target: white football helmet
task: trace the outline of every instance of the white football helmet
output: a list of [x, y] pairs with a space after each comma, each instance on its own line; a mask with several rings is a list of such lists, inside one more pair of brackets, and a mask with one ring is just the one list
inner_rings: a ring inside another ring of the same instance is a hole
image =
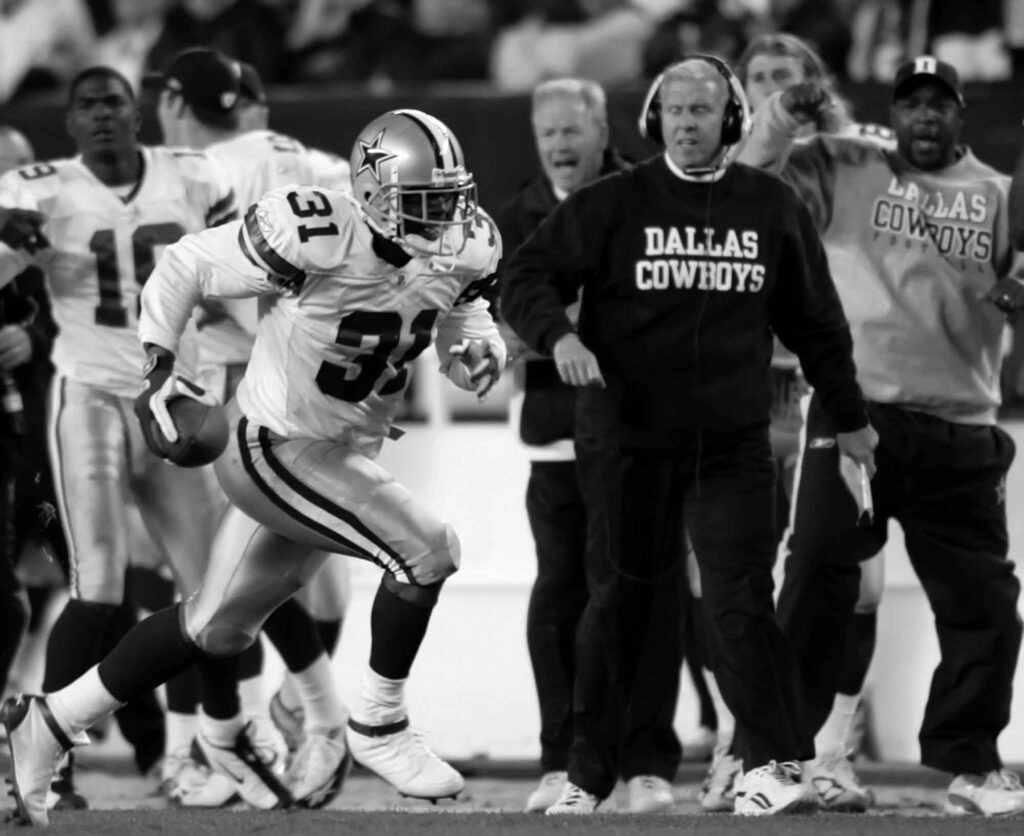
[[388, 112], [370, 122], [357, 137], [351, 156], [351, 175], [353, 192], [373, 229], [413, 253], [452, 254], [459, 252], [465, 244], [466, 233], [475, 220], [477, 211], [476, 188], [472, 174], [466, 170], [463, 152], [457, 139], [444, 123], [420, 110], [402, 109]]

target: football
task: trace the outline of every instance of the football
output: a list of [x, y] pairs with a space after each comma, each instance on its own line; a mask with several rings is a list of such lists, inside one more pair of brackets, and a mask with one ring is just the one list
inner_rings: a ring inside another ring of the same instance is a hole
[[226, 448], [229, 437], [229, 429], [225, 411], [222, 405], [207, 406], [192, 398], [182, 396], [168, 401], [168, 410], [179, 433], [179, 439], [173, 443], [162, 439], [169, 461], [181, 467], [196, 467], [212, 463]]

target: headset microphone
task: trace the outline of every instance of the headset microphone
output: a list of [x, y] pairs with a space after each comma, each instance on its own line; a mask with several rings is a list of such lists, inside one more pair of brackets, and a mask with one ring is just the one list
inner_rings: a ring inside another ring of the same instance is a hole
[[[638, 125], [641, 135], [661, 145], [665, 144], [661, 126], [661, 88], [666, 78], [676, 69], [687, 63], [701, 61], [713, 67], [728, 82], [729, 98], [726, 104], [722, 122], [721, 141], [722, 146], [733, 146], [741, 142], [750, 129], [751, 121], [751, 112], [742, 84], [725, 62], [715, 56], [703, 54], [692, 54], [667, 67], [653, 82], [647, 93], [639, 116]], [[715, 168], [720, 167], [725, 157]]]

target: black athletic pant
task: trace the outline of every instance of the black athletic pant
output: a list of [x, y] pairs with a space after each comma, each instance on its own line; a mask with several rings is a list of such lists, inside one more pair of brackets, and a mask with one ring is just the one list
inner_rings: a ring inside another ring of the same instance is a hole
[[933, 678], [920, 736], [922, 764], [951, 773], [983, 773], [1001, 766], [995, 740], [1009, 721], [1012, 684], [1021, 640], [1021, 623], [1016, 610], [1021, 586], [1007, 557], [1008, 545], [1005, 502], [1005, 477], [1015, 453], [1012, 439], [997, 426], [955, 424], [921, 413], [889, 405], [870, 403], [870, 420], [881, 438], [876, 453], [877, 472], [872, 482], [876, 518], [871, 526], [858, 526], [855, 502], [840, 479], [835, 435], [816, 397], [811, 403], [795, 495], [796, 511], [779, 603], [779, 621], [802, 664], [808, 733], [815, 733], [827, 716], [839, 684], [845, 639], [858, 595], [859, 561], [874, 555], [884, 545], [889, 518], [897, 519], [903, 529], [908, 555], [933, 609], [942, 658]]
[[[736, 754], [750, 767], [777, 761], [808, 759], [814, 747], [798, 720], [796, 671], [788, 647], [776, 623], [772, 597], [772, 569], [775, 554], [774, 471], [766, 428], [732, 434], [702, 433], [689, 450], [622, 449], [582, 435], [576, 443], [580, 477], [588, 512], [587, 565], [592, 592], [578, 630], [575, 734], [569, 769], [570, 780], [600, 798], [609, 796], [617, 776], [621, 708], [636, 691], [638, 660], [679, 628], [679, 609], [674, 620], [656, 605], [674, 571], [683, 571], [684, 517], [701, 572], [712, 664], [725, 700], [737, 718]], [[663, 675], [679, 677], [676, 666]]]
[[[585, 564], [586, 512], [574, 461], [533, 461], [526, 496], [526, 506], [537, 553], [537, 575], [531, 592], [527, 617], [527, 640], [539, 702], [541, 721], [541, 766], [544, 772], [567, 769], [573, 734], [573, 708], [577, 628], [588, 598]], [[681, 761], [681, 747], [673, 726], [679, 685], [678, 671], [682, 661], [682, 619], [677, 596], [682, 590], [682, 571], [674, 571], [664, 581], [672, 586], [662, 598], [667, 611], [666, 619], [678, 618], [680, 628], [648, 646], [623, 731], [619, 764], [622, 777], [627, 780], [637, 775], [655, 775], [671, 782]], [[603, 578], [595, 576], [590, 583], [599, 584]]]

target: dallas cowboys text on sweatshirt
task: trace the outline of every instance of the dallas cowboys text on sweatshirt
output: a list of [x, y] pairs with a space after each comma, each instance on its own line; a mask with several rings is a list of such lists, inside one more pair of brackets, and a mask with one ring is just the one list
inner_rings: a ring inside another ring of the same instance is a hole
[[841, 432], [866, 426], [866, 406], [856, 380], [849, 329], [811, 215], [791, 187], [769, 174], [735, 163], [717, 180], [681, 179], [661, 155], [630, 170], [607, 176], [569, 196], [510, 258], [503, 277], [502, 310], [511, 327], [534, 349], [547, 353], [573, 328], [565, 314], [563, 299], [583, 287], [578, 336], [597, 358], [608, 388], [582, 390], [579, 409], [591, 414], [591, 425], [623, 445], [675, 448], [692, 446], [695, 431], [728, 433], [768, 424], [772, 393], [770, 379], [773, 332], [799, 357], [806, 376]]

